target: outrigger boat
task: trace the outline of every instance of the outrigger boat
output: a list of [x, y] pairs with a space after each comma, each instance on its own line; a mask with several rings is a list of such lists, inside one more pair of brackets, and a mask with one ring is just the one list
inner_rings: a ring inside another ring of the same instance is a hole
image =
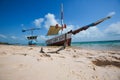
[[[63, 46], [64, 45], [71, 46], [72, 36], [73, 35], [74, 35], [80, 32], [81, 31], [86, 30], [91, 27], [93, 27], [105, 21], [106, 20], [111, 18], [113, 16], [108, 16], [106, 17], [101, 19], [88, 25], [81, 27], [73, 31], [74, 30], [71, 30], [66, 33], [62, 34], [58, 36], [56, 36], [52, 38], [47, 40], [46, 43], [47, 46]], [[49, 30], [47, 34], [47, 36], [54, 35], [58, 34], [60, 30], [64, 30], [62, 29], [66, 28], [66, 24], [63, 24], [63, 5], [61, 5], [61, 27], [57, 25], [59, 24], [54, 25], [56, 26], [50, 26]]]
[[30, 31], [31, 33], [31, 35], [29, 36], [27, 36], [28, 41], [28, 45], [36, 45], [37, 43], [36, 44], [37, 40], [37, 37], [39, 36], [33, 35], [33, 31], [35, 30], [39, 30], [41, 28], [31, 28], [29, 29], [22, 29], [22, 32]]

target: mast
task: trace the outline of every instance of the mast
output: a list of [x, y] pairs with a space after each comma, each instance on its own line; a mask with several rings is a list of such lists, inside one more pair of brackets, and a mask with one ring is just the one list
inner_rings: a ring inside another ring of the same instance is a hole
[[62, 28], [61, 33], [62, 35], [63, 27], [63, 23], [64, 25], [63, 20], [63, 14], [64, 16], [63, 9], [63, 2], [61, 5], [61, 26]]

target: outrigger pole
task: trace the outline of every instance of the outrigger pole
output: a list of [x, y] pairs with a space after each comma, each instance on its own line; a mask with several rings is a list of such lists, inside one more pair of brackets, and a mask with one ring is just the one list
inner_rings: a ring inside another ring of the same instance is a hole
[[22, 32], [31, 31], [31, 36], [33, 36], [33, 31], [36, 30], [40, 30], [40, 28], [32, 28], [28, 29], [22, 29]]
[[73, 31], [72, 30], [67, 33], [72, 33], [74, 35], [80, 32], [81, 31], [85, 30], [91, 27], [93, 27], [101, 23], [106, 20], [111, 18], [113, 16], [108, 16], [106, 17], [101, 19], [88, 25], [82, 27]]

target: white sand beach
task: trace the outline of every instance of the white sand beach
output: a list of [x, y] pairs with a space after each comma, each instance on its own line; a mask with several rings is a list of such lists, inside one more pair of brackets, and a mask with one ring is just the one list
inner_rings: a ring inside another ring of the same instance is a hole
[[44, 49], [45, 53], [40, 53], [40, 51], [41, 47], [36, 47], [22, 46], [4, 45], [0, 45], [0, 80], [120, 80], [120, 51], [100, 51], [84, 49], [78, 48], [68, 47], [64, 50], [63, 50], [58, 53], [48, 53], [46, 52], [58, 50], [57, 49], [60, 47], [43, 47], [43, 51]]

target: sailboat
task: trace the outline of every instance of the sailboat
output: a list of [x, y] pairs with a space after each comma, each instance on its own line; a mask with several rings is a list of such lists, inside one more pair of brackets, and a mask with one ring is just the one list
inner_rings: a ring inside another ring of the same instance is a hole
[[[61, 46], [66, 45], [67, 46], [71, 46], [72, 36], [73, 35], [75, 35], [80, 32], [84, 30], [86, 30], [91, 27], [93, 27], [105, 21], [106, 20], [111, 18], [113, 16], [108, 16], [106, 17], [105, 17], [94, 22], [88, 25], [86, 25], [75, 30], [71, 30], [66, 33], [62, 34], [58, 36], [56, 36], [50, 39], [46, 40], [46, 45], [49, 46]], [[49, 30], [48, 31], [47, 36], [53, 35], [57, 35], [61, 29], [61, 31], [68, 26], [65, 25], [67, 24], [63, 24], [63, 3], [61, 6], [61, 27], [57, 24], [54, 26], [50, 26]]]
[[36, 44], [37, 38], [39, 36], [33, 35], [33, 31], [35, 30], [39, 30], [41, 28], [31, 28], [29, 29], [22, 29], [22, 32], [30, 31], [31, 33], [31, 35], [29, 36], [27, 36], [28, 41], [28, 45], [36, 45], [37, 43]]

